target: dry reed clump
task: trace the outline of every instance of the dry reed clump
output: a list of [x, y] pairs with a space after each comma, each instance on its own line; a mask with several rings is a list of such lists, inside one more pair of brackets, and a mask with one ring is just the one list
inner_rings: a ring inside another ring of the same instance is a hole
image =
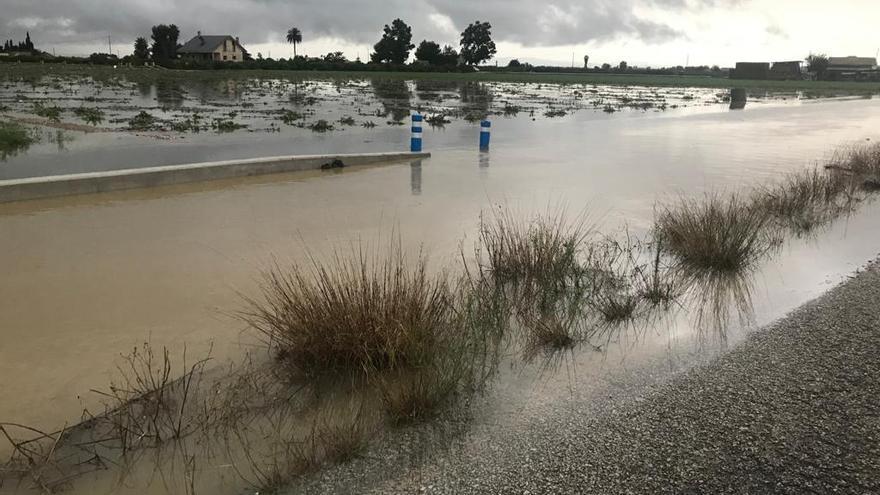
[[425, 258], [420, 255], [415, 263], [409, 263], [397, 244], [386, 254], [370, 258], [361, 250], [351, 257], [336, 256], [330, 265], [313, 259], [310, 271], [296, 266], [285, 272], [277, 267], [266, 275], [262, 302], [251, 301], [244, 319], [265, 336], [282, 360], [308, 379], [348, 372], [367, 378], [366, 385], [375, 385], [383, 406], [394, 423], [414, 422], [430, 416], [460, 392], [481, 387], [492, 373], [497, 359], [497, 344], [505, 332], [505, 302], [496, 286], [478, 274], [472, 279], [469, 273], [453, 285], [444, 273], [429, 275]]
[[842, 214], [852, 211], [855, 202], [850, 177], [837, 170], [823, 171], [815, 168], [808, 171], [788, 175], [781, 183], [758, 190], [754, 200], [757, 208], [763, 209], [781, 225], [797, 233], [804, 233], [812, 231], [819, 226], [827, 224]]
[[387, 254], [369, 258], [362, 248], [348, 258], [337, 253], [332, 261], [325, 263], [312, 258], [309, 270], [295, 264], [286, 271], [277, 266], [265, 275], [262, 301], [250, 300], [250, 309], [241, 316], [266, 337], [281, 359], [306, 376], [340, 372], [358, 372], [369, 375], [378, 370], [403, 368], [421, 362], [455, 325], [450, 303], [452, 293], [445, 274], [429, 274], [425, 257], [420, 255], [415, 262], [408, 261], [398, 244], [391, 247]]
[[759, 190], [754, 201], [758, 207], [764, 209], [784, 227], [788, 228], [799, 234], [813, 231], [817, 227], [828, 224], [837, 218], [854, 210], [858, 202], [865, 198], [864, 193], [871, 193], [880, 190], [880, 145], [856, 146], [836, 151], [823, 170], [816, 168], [803, 172], [791, 174], [780, 184]]
[[385, 373], [378, 381], [377, 386], [382, 403], [392, 422], [397, 425], [422, 421], [435, 415], [446, 405], [463, 396], [483, 389], [496, 371], [500, 357], [501, 341], [508, 331], [510, 311], [507, 300], [497, 285], [479, 276], [472, 278], [471, 274], [465, 274], [458, 283], [450, 301], [451, 327], [437, 342], [432, 352], [423, 355], [421, 361], [409, 368], [398, 372]]
[[836, 152], [826, 165], [826, 168], [851, 173], [856, 185], [865, 188], [871, 188], [866, 184], [880, 182], [880, 144], [874, 144], [870, 145], [855, 146]]
[[562, 290], [575, 282], [579, 275], [579, 256], [585, 242], [591, 233], [583, 214], [575, 222], [569, 222], [564, 211], [551, 212], [533, 217], [528, 221], [521, 221], [509, 210], [493, 212], [490, 216], [482, 215], [480, 226], [480, 248], [488, 259], [486, 269], [497, 282], [504, 284], [511, 284], [522, 289], [539, 287], [545, 290]]
[[771, 218], [763, 209], [735, 194], [725, 196], [709, 194], [700, 200], [681, 198], [674, 207], [664, 207], [656, 219], [655, 237], [662, 240], [665, 251], [673, 256], [678, 265], [684, 265], [688, 268], [720, 273], [733, 273], [747, 270], [757, 265], [771, 249], [779, 243], [778, 237], [768, 227]]

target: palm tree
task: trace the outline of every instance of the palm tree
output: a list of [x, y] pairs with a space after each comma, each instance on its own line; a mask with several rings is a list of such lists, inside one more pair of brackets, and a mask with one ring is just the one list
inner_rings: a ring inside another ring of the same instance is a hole
[[286, 38], [287, 42], [293, 44], [294, 52], [294, 58], [296, 58], [296, 47], [297, 43], [302, 43], [302, 33], [298, 28], [294, 27], [288, 30]]

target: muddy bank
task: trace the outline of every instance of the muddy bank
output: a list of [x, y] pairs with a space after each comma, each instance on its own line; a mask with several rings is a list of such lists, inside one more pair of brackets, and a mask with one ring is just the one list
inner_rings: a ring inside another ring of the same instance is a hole
[[487, 441], [479, 449], [450, 449], [439, 455], [418, 459], [390, 479], [364, 486], [353, 469], [334, 473], [291, 490], [330, 493], [785, 493], [872, 493], [880, 489], [880, 445], [876, 433], [880, 399], [878, 382], [880, 342], [880, 267], [875, 263], [854, 278], [755, 335], [727, 355], [690, 371], [642, 396], [613, 398], [597, 412], [595, 403], [574, 401], [565, 408], [550, 408], [523, 433], [511, 433], [504, 438]]

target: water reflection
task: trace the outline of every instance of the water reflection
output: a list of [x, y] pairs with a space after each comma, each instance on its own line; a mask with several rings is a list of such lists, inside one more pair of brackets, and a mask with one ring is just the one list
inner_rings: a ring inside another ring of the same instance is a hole
[[142, 98], [147, 99], [151, 98], [154, 86], [155, 85], [147, 81], [138, 80], [135, 84], [138, 92]]
[[417, 196], [421, 195], [422, 189], [422, 160], [417, 160], [410, 163], [411, 171], [410, 177], [411, 187], [411, 193], [413, 196]]
[[185, 92], [181, 84], [175, 80], [161, 79], [156, 82], [156, 102], [162, 107], [174, 108], [176, 109], [182, 107], [185, 101]]
[[491, 89], [484, 83], [469, 81], [459, 83], [459, 91], [462, 108], [463, 118], [467, 121], [474, 122], [486, 119], [490, 114], [490, 110], [493, 99], [493, 95]]
[[747, 103], [747, 91], [743, 88], [732, 88], [730, 91], [730, 110], [739, 110], [744, 109]]
[[9, 158], [13, 157], [20, 153], [25, 151], [33, 144], [34, 140], [23, 127], [19, 127], [11, 124], [7, 127], [5, 123], [0, 123], [0, 161], [5, 161]]
[[485, 169], [489, 168], [490, 164], [490, 156], [489, 152], [481, 151], [478, 156], [478, 167], [481, 169]]
[[392, 120], [396, 122], [402, 121], [408, 117], [410, 113], [410, 101], [411, 95], [406, 81], [400, 80], [378, 79], [372, 79], [371, 82], [375, 96], [384, 108], [378, 116], [387, 118], [390, 114]]
[[458, 83], [450, 80], [429, 80], [419, 79], [414, 81], [415, 93], [419, 100], [423, 102], [442, 103], [445, 97], [454, 92], [458, 89]]

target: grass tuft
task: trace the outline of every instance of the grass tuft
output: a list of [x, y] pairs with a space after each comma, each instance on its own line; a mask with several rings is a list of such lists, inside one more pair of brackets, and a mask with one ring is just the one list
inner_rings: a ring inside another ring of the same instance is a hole
[[760, 189], [755, 200], [756, 206], [770, 215], [783, 226], [797, 233], [806, 233], [814, 230], [853, 208], [853, 197], [850, 190], [849, 177], [838, 171], [825, 171], [815, 168], [808, 171], [788, 175], [781, 183]]
[[663, 240], [666, 251], [673, 255], [679, 263], [698, 269], [716, 272], [738, 272], [754, 267], [778, 242], [776, 237], [767, 229], [770, 218], [766, 211], [735, 194], [727, 195], [707, 195], [701, 199], [691, 199], [681, 198], [675, 206], [663, 208], [656, 221], [656, 235]]
[[421, 254], [415, 262], [409, 262], [398, 243], [385, 255], [371, 258], [361, 249], [349, 258], [337, 255], [329, 262], [322, 262], [312, 257], [310, 269], [295, 265], [286, 271], [277, 266], [265, 275], [262, 302], [251, 301], [251, 308], [244, 316], [278, 351], [279, 357], [306, 375], [345, 372], [371, 373], [376, 370], [401, 368], [420, 361], [424, 355], [431, 352], [442, 335], [449, 330], [452, 316], [448, 304], [451, 293], [445, 274], [429, 275], [426, 260]]
[[497, 282], [523, 287], [535, 286], [550, 290], [559, 289], [574, 283], [580, 272], [579, 255], [585, 241], [591, 232], [583, 215], [573, 222], [568, 221], [564, 211], [538, 215], [525, 222], [517, 219], [510, 210], [494, 210], [490, 216], [482, 215], [480, 229], [480, 248], [487, 257], [487, 269]]

